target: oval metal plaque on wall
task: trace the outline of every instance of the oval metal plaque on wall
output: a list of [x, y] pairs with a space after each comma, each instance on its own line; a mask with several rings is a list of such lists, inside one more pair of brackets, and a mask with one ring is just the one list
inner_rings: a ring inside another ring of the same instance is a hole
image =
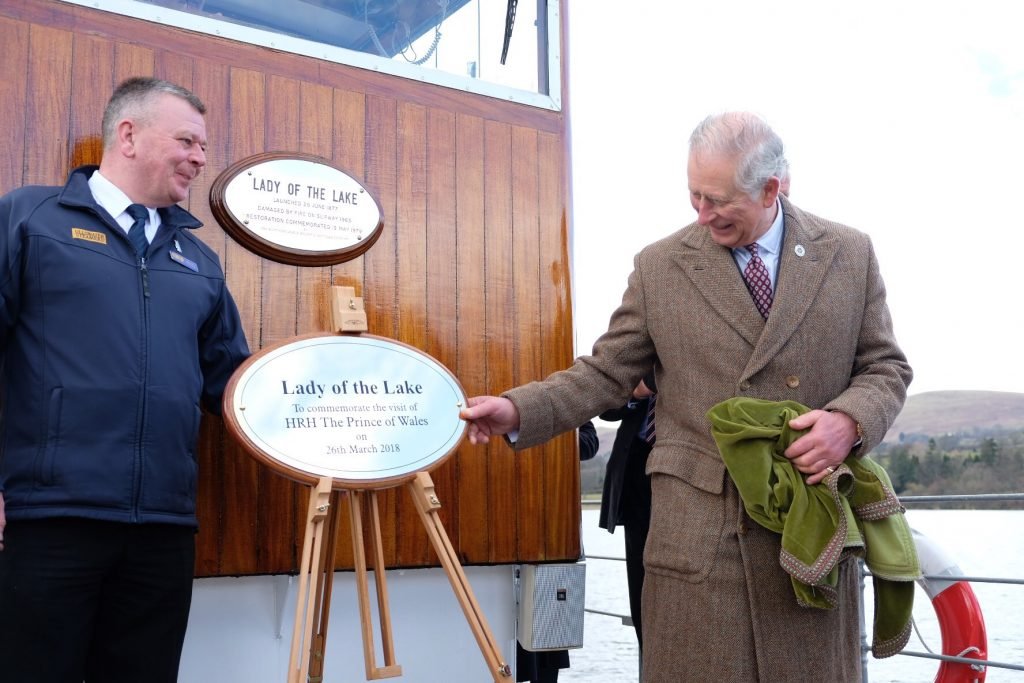
[[359, 182], [326, 159], [310, 155], [287, 153], [265, 153], [241, 160], [219, 175], [210, 190], [211, 209], [216, 219], [233, 238], [251, 251], [270, 259], [291, 265], [318, 266], [338, 264], [361, 255], [377, 240], [383, 228], [383, 214], [377, 201]]
[[458, 415], [467, 400], [457, 379], [434, 358], [401, 342], [371, 335], [345, 335], [317, 333], [263, 349], [244, 362], [233, 375], [224, 394], [223, 416], [229, 431], [255, 457], [290, 479], [314, 485], [322, 477], [333, 478], [335, 489], [367, 489], [392, 487], [440, 464], [459, 446], [468, 426]]

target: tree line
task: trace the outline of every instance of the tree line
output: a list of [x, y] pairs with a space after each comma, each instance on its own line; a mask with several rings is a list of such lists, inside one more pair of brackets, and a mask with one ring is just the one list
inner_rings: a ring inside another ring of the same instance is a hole
[[1024, 430], [991, 429], [947, 434], [936, 436], [900, 434], [897, 443], [881, 445], [872, 456], [887, 469], [897, 495], [943, 495], [1024, 492]]
[[[883, 443], [870, 455], [887, 470], [896, 493], [901, 496], [971, 494], [1024, 492], [1024, 429], [1011, 430], [995, 428], [934, 435], [901, 434], [895, 443]], [[599, 453], [597, 458], [581, 464], [581, 492], [585, 495], [600, 495], [602, 488], [607, 453]], [[994, 507], [1020, 508], [1016, 503], [992, 503]]]

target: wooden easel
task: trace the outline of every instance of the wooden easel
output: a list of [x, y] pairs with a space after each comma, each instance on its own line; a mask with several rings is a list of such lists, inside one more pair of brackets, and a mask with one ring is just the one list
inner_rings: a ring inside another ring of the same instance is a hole
[[[299, 581], [296, 610], [287, 681], [291, 683], [306, 683], [311, 672], [310, 657], [314, 656], [319, 662], [318, 667], [322, 673], [323, 645], [327, 622], [323, 610], [329, 603], [331, 583], [323, 578], [323, 541], [325, 521], [334, 519], [331, 508], [332, 490], [332, 478], [322, 476], [311, 491], [307, 512], [307, 519], [299, 568]], [[309, 634], [308, 647], [303, 647], [303, 634]], [[335, 542], [328, 540], [332, 556], [335, 549]], [[319, 642], [320, 652], [315, 649]], [[315, 615], [319, 617], [313, 624]], [[313, 566], [314, 559], [318, 564]]]
[[438, 514], [441, 506], [430, 477], [426, 472], [418, 472], [413, 480], [406, 485], [408, 489], [433, 546], [440, 560], [494, 680], [498, 682], [511, 677], [511, 667], [501, 660], [501, 652], [473, 594], [472, 590]]
[[[367, 681], [401, 676], [402, 670], [395, 660], [385, 573], [377, 489], [351, 489], [332, 493], [333, 479], [322, 476], [311, 490], [301, 558], [295, 622], [287, 683], [321, 683], [336, 553], [336, 535], [340, 495], [348, 497], [355, 570]], [[405, 484], [495, 682], [500, 683], [511, 678], [511, 667], [501, 659], [501, 652], [475, 598], [438, 514], [441, 506], [429, 474], [420, 470]], [[354, 287], [332, 287], [332, 324], [338, 332], [366, 331], [366, 318], [361, 298], [355, 297]], [[377, 667], [369, 595], [362, 511], [364, 495], [368, 501], [370, 516], [370, 548], [373, 561], [384, 666]]]
[[[319, 683], [322, 679], [325, 647], [335, 560], [339, 492], [332, 493], [332, 479], [324, 477], [311, 490], [301, 559], [295, 622], [287, 683]], [[367, 681], [402, 676], [401, 666], [396, 664], [384, 567], [377, 491], [348, 490], [343, 493], [348, 499]], [[419, 471], [406, 485], [421, 520], [495, 682], [508, 681], [511, 675], [511, 667], [502, 660], [500, 649], [478, 604], [438, 514], [441, 506], [429, 474]], [[362, 513], [363, 496], [368, 498], [370, 513], [370, 548], [373, 559], [384, 667], [377, 667], [372, 625]]]

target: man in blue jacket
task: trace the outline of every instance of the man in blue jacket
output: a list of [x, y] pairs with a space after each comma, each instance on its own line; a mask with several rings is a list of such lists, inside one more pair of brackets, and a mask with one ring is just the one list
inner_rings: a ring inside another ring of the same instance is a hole
[[151, 78], [132, 78], [118, 86], [107, 105], [102, 122], [104, 149], [101, 166], [74, 169], [64, 187], [23, 187], [0, 198], [0, 618], [0, 679], [7, 681], [59, 682], [175, 682], [189, 610], [193, 577], [197, 461], [196, 446], [202, 406], [217, 413], [228, 378], [249, 353], [237, 311], [216, 254], [191, 234], [202, 223], [177, 204], [187, 199], [189, 187], [206, 163], [205, 105], [191, 92], [171, 83]]

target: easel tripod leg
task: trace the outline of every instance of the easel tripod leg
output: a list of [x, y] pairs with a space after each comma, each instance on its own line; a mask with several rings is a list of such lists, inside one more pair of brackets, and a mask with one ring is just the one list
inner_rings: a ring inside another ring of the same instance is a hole
[[320, 683], [323, 679], [324, 661], [335, 566], [337, 551], [337, 533], [339, 516], [341, 512], [340, 505], [341, 492], [333, 491], [330, 497], [330, 512], [322, 523], [323, 550], [320, 554], [316, 574], [317, 580], [313, 610], [314, 621], [310, 641], [308, 683]]
[[394, 662], [394, 651], [387, 597], [380, 527], [376, 493], [370, 493], [371, 515], [371, 548], [374, 552], [375, 564], [375, 575], [385, 667], [376, 667], [368, 586], [367, 569], [362, 518], [362, 494], [353, 490], [349, 495], [349, 506], [351, 523], [355, 574], [360, 612], [366, 676], [368, 680], [392, 677], [401, 675], [401, 667]]
[[416, 507], [432, 544], [447, 575], [456, 597], [460, 604], [494, 681], [498, 682], [506, 680], [511, 676], [511, 667], [501, 659], [501, 652], [495, 643], [493, 635], [479, 606], [439, 517], [437, 512], [441, 506], [434, 490], [433, 482], [426, 472], [419, 472], [413, 480], [409, 482], [408, 487]]
[[319, 564], [323, 531], [323, 522], [330, 508], [330, 500], [332, 480], [326, 477], [320, 479], [311, 492], [307, 515], [307, 520], [299, 569], [299, 583], [297, 595], [295, 624], [290, 655], [288, 678], [288, 683], [307, 683], [309, 668], [309, 648], [304, 646], [304, 636], [312, 633], [316, 583], [311, 581]]

